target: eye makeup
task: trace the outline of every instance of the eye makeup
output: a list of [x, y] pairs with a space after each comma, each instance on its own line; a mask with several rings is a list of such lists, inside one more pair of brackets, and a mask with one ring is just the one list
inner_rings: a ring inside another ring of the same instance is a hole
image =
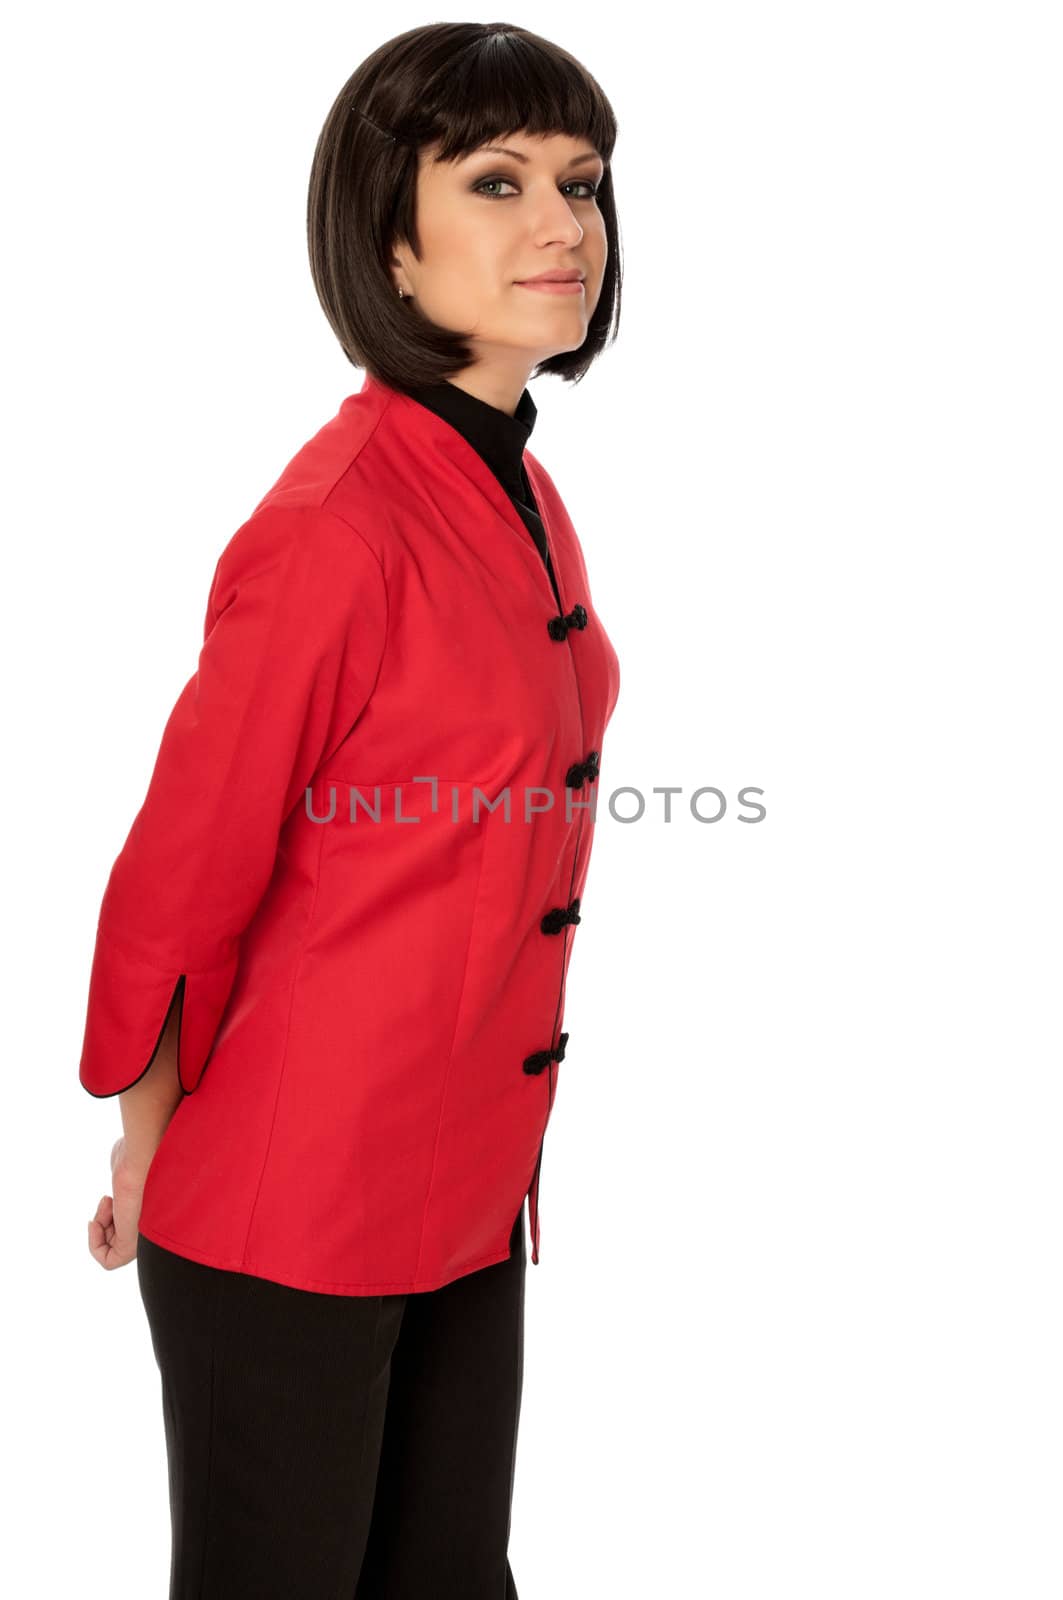
[[[578, 199], [593, 200], [597, 196], [599, 185], [592, 180], [572, 178], [563, 180], [562, 187], [579, 186], [589, 190], [589, 193], [572, 197]], [[487, 184], [509, 184], [515, 188], [515, 180], [502, 174], [490, 174], [482, 178], [475, 180], [471, 186], [471, 192], [484, 193], [483, 186]], [[486, 194], [484, 198], [495, 199], [504, 199], [510, 196]]]

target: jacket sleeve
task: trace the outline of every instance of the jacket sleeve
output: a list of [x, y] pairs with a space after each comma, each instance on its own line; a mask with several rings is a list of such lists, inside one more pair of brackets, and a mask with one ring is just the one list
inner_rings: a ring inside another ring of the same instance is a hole
[[229, 541], [214, 570], [197, 670], [182, 690], [166, 723], [145, 798], [109, 875], [98, 920], [79, 1077], [83, 1087], [95, 1097], [115, 1096], [133, 1085], [151, 1066], [173, 1001], [181, 1003], [177, 1071], [186, 1094], [198, 1085], [236, 975], [240, 939], [271, 879], [282, 825], [322, 762], [343, 742], [372, 693], [383, 654], [387, 623], [387, 595], [381, 564], [361, 535], [328, 510], [271, 505], [258, 508]]

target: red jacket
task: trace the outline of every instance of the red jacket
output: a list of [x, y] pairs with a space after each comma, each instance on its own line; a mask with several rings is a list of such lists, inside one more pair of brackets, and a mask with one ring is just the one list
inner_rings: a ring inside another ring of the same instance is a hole
[[148, 1172], [139, 1227], [153, 1241], [195, 1260], [310, 1290], [358, 1295], [430, 1290], [508, 1256], [511, 1225], [527, 1193], [534, 1262], [539, 1261], [538, 1166], [568, 1036], [561, 1030], [566, 979], [591, 851], [603, 735], [619, 694], [619, 662], [594, 609], [580, 544], [552, 480], [527, 449], [523, 459], [544, 524], [565, 612], [559, 614], [543, 559], [495, 475], [461, 434], [423, 405], [371, 378], [299, 452], [222, 552], [211, 587], [199, 664], [168, 718], [145, 799], [107, 881], [92, 966], [80, 1082], [94, 1096], [118, 1095], [147, 1072], [178, 989], [180, 1101]]

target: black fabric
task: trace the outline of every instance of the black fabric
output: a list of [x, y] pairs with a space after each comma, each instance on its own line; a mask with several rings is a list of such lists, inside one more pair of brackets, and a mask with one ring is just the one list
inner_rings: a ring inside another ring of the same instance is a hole
[[560, 611], [564, 611], [552, 566], [545, 531], [523, 462], [523, 452], [534, 427], [538, 411], [529, 391], [525, 386], [513, 416], [447, 381], [436, 384], [419, 386], [409, 391], [411, 397], [454, 427], [478, 453], [496, 477], [522, 519], [544, 562]]
[[431, 1292], [361, 1297], [315, 1293], [196, 1263], [138, 1235], [138, 1279], [162, 1382], [173, 1538], [169, 1600], [322, 1600], [326, 1595], [378, 1600], [518, 1600], [507, 1552], [523, 1372], [525, 1253], [523, 1204], [513, 1226], [510, 1258]]

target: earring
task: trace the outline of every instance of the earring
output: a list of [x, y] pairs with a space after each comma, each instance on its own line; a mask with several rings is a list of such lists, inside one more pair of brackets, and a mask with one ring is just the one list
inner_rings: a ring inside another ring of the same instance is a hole
[[400, 299], [404, 298], [404, 291], [400, 285], [398, 288], [398, 294]]

